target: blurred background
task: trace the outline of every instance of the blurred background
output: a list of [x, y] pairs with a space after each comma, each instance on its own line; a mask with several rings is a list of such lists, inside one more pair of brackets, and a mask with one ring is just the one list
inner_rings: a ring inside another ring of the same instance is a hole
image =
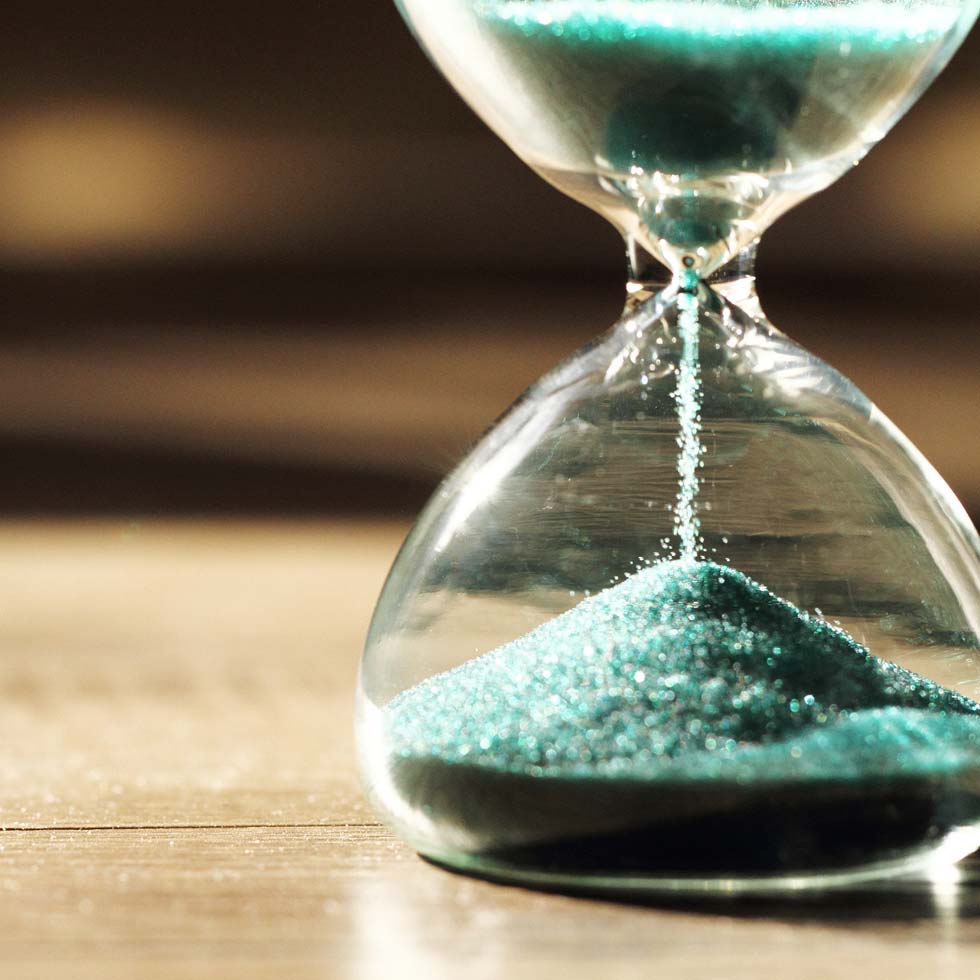
[[[534, 176], [480, 124], [425, 59], [389, 1], [285, 0], [271, 3], [5, 3], [0, 45], [0, 458], [0, 515], [411, 515], [472, 439], [535, 377], [614, 321], [622, 304], [623, 247], [609, 226]], [[773, 322], [852, 377], [935, 462], [977, 520], [980, 510], [978, 273], [980, 269], [980, 34], [974, 33], [934, 87], [857, 170], [783, 219], [767, 236], [760, 252], [760, 293]]]

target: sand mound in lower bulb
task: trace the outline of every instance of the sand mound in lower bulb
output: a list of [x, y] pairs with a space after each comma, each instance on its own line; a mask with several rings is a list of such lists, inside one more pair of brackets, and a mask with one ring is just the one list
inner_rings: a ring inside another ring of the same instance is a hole
[[961, 824], [975, 822], [980, 809], [967, 784], [980, 767], [980, 704], [872, 655], [843, 631], [808, 615], [735, 570], [704, 562], [666, 562], [644, 570], [495, 651], [420, 683], [393, 699], [384, 710], [391, 777], [404, 799], [478, 865], [589, 873], [637, 874], [760, 873], [840, 868], [898, 856]]

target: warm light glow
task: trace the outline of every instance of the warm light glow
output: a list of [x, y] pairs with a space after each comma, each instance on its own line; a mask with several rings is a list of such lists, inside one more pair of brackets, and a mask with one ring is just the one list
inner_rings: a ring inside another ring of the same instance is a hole
[[342, 169], [351, 155], [350, 148], [307, 134], [226, 130], [201, 120], [133, 105], [87, 101], [25, 110], [0, 121], [0, 254], [34, 258], [132, 250], [156, 253], [217, 244], [225, 255], [296, 229], [321, 227], [333, 204], [350, 208], [330, 183], [331, 159]]

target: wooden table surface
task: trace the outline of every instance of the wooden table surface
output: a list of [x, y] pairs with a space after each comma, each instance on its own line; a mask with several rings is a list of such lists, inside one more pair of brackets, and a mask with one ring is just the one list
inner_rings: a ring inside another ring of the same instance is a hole
[[133, 523], [109, 522], [0, 524], [0, 566], [3, 712], [0, 716], [0, 976], [15, 978], [364, 978], [672, 978], [726, 980], [768, 977], [980, 978], [980, 863], [970, 862], [932, 881], [909, 879], [803, 899], [631, 904], [557, 896], [470, 880], [427, 865], [380, 827], [359, 793], [352, 760], [351, 706], [357, 661], [371, 609], [404, 527], [361, 523]]

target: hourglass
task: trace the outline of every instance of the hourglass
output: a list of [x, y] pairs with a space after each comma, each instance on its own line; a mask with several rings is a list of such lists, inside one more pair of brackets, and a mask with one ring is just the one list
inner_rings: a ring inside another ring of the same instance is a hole
[[482, 117], [543, 177], [614, 222], [627, 241], [630, 269], [625, 314], [611, 330], [533, 385], [448, 477], [425, 509], [392, 567], [370, 630], [358, 690], [358, 742], [363, 777], [372, 801], [396, 832], [430, 860], [489, 877], [559, 888], [730, 891], [831, 885], [961, 858], [980, 843], [980, 542], [961, 506], [925, 459], [852, 383], [768, 323], [755, 295], [754, 244], [779, 214], [836, 179], [882, 137], [948, 60], [978, 13], [973, 0], [402, 0], [405, 14], [430, 55]]

